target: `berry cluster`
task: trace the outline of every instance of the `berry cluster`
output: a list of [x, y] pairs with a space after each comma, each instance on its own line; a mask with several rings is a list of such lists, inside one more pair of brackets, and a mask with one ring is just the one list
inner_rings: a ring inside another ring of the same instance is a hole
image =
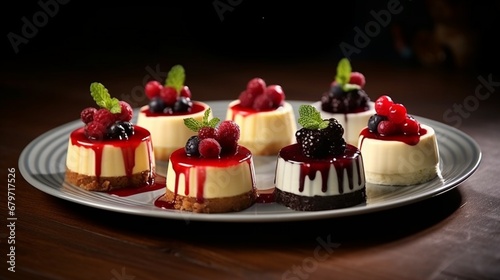
[[296, 132], [295, 135], [297, 142], [300, 146], [303, 154], [308, 157], [313, 158], [322, 158], [339, 155], [344, 153], [346, 147], [346, 143], [343, 137], [344, 130], [342, 126], [335, 118], [325, 119], [321, 119], [319, 112], [313, 107], [309, 105], [303, 105], [299, 107], [299, 122], [303, 127]]
[[133, 114], [133, 109], [126, 101], [119, 101], [115, 98], [111, 98], [102, 84], [96, 83], [91, 84], [91, 93], [94, 99], [100, 107], [99, 109], [92, 107], [88, 107], [82, 110], [80, 114], [80, 119], [85, 125], [84, 129], [86, 134], [89, 139], [97, 140], [112, 139], [127, 139], [134, 134], [134, 127], [131, 121]]
[[369, 97], [363, 89], [366, 83], [364, 75], [359, 72], [351, 72], [351, 67], [349, 61], [346, 59], [342, 59], [339, 63], [335, 80], [331, 84], [329, 90], [322, 95], [321, 100], [321, 110], [332, 113], [351, 113], [369, 110]]
[[183, 119], [186, 126], [197, 133], [197, 135], [191, 136], [187, 141], [185, 147], [186, 154], [191, 157], [218, 158], [223, 155], [228, 155], [235, 154], [237, 151], [240, 132], [239, 126], [233, 120], [228, 120], [222, 121], [219, 125], [219, 119], [215, 118], [208, 120], [210, 109], [205, 112], [204, 119], [200, 122], [192, 118]]
[[184, 85], [185, 76], [183, 67], [179, 65], [175, 65], [169, 72], [164, 86], [160, 82], [153, 80], [145, 84], [145, 93], [149, 100], [149, 110], [153, 113], [164, 113], [169, 114], [177, 112], [188, 112], [192, 107], [191, 92], [188, 86]]
[[381, 95], [375, 102], [375, 108], [376, 114], [371, 116], [368, 122], [368, 128], [370, 132], [379, 134], [383, 136], [396, 135], [419, 135], [420, 129], [420, 125], [418, 121], [410, 115], [408, 115], [405, 106], [399, 103], [395, 103], [388, 95]]
[[280, 85], [266, 85], [266, 82], [261, 78], [257, 77], [252, 79], [248, 82], [245, 90], [241, 92], [239, 96], [240, 106], [247, 108], [251, 108], [257, 111], [262, 111], [275, 109], [283, 105], [285, 101], [285, 93]]

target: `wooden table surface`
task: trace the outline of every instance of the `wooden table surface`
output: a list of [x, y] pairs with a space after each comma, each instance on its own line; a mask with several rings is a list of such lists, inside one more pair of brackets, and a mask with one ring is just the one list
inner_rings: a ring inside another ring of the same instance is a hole
[[[404, 206], [372, 213], [329, 219], [291, 222], [249, 223], [229, 223], [167, 219], [139, 216], [98, 209], [57, 198], [39, 190], [27, 183], [18, 169], [19, 154], [32, 141], [44, 132], [77, 119], [82, 108], [94, 105], [87, 90], [91, 82], [100, 81], [116, 96], [127, 101], [136, 108], [147, 103], [141, 91], [145, 81], [163, 76], [173, 64], [183, 64], [187, 72], [187, 82], [197, 100], [226, 100], [235, 98], [251, 77], [260, 76], [270, 83], [282, 84], [289, 100], [316, 101], [332, 80], [339, 57], [335, 54], [319, 58], [282, 60], [234, 59], [194, 53], [184, 56], [181, 49], [161, 56], [155, 53], [135, 57], [120, 53], [113, 60], [106, 57], [59, 56], [58, 60], [50, 61], [56, 51], [48, 52], [47, 57], [22, 55], [8, 61], [0, 76], [1, 96], [0, 151], [4, 188], [0, 196], [0, 217], [4, 224], [0, 233], [1, 279], [299, 279], [500, 279], [500, 152], [499, 75], [488, 71], [466, 71], [434, 68], [365, 59], [353, 59], [353, 69], [364, 73], [367, 79], [366, 91], [374, 99], [382, 94], [388, 94], [405, 105], [411, 113], [438, 121], [454, 127], [471, 136], [481, 147], [482, 159], [476, 173], [455, 188], [440, 195]], [[15, 174], [15, 228], [7, 218], [8, 209], [7, 194], [9, 173]], [[8, 271], [15, 265], [15, 272]]]

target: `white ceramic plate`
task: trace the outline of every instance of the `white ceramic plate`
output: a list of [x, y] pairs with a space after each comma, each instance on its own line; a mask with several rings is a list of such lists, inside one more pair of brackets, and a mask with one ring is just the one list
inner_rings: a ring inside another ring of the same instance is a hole
[[[432, 126], [436, 130], [440, 154], [441, 177], [426, 183], [409, 187], [391, 187], [367, 184], [367, 191], [368, 200], [365, 204], [343, 209], [311, 212], [294, 211], [275, 203], [258, 203], [243, 211], [234, 213], [214, 214], [204, 214], [183, 212], [160, 208], [154, 205], [154, 201], [164, 193], [163, 189], [123, 197], [104, 193], [86, 191], [64, 182], [65, 161], [68, 137], [71, 131], [82, 125], [79, 119], [51, 130], [34, 139], [22, 152], [19, 159], [19, 169], [23, 177], [36, 188], [50, 195], [63, 199], [88, 206], [117, 212], [154, 217], [173, 219], [182, 219], [188, 221], [244, 222], [269, 222], [292, 221], [320, 219], [354, 215], [372, 212], [398, 207], [433, 197], [441, 194], [457, 186], [473, 174], [479, 165], [482, 155], [478, 144], [470, 137], [457, 129], [429, 119], [415, 117], [422, 123]], [[266, 189], [273, 187], [275, 157], [255, 157], [255, 161], [258, 189]], [[213, 101], [208, 103], [211, 107], [215, 116], [224, 119], [228, 101]], [[297, 118], [299, 105], [311, 103], [306, 101], [289, 101], [294, 108]], [[156, 168], [163, 168], [160, 162]]]

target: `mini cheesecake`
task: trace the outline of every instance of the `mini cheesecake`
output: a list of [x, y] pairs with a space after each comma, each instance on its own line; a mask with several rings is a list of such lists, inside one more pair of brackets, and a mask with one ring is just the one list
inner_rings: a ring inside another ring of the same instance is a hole
[[83, 189], [91, 191], [109, 191], [119, 189], [144, 187], [153, 183], [155, 172], [155, 161], [151, 136], [148, 130], [132, 124], [133, 110], [128, 103], [111, 97], [106, 88], [100, 83], [91, 83], [90, 92], [98, 107], [86, 107], [79, 114], [83, 125], [70, 133], [67, 148], [65, 181]]
[[206, 158], [192, 157], [188, 156], [183, 148], [174, 151], [170, 157], [167, 171], [166, 182], [167, 185], [165, 199], [173, 204], [174, 209], [186, 211], [206, 213], [215, 213], [234, 212], [243, 210], [251, 206], [254, 202], [256, 197], [255, 180], [255, 173], [251, 151], [240, 145], [235, 154], [218, 158]]
[[286, 102], [278, 108], [264, 111], [259, 111], [241, 106], [239, 100], [234, 100], [228, 105], [226, 119], [235, 121], [241, 128], [241, 133], [240, 144], [251, 150], [254, 155], [276, 155], [282, 147], [290, 144], [294, 142], [294, 134], [296, 130], [296, 122], [292, 105]]
[[184, 126], [183, 120], [190, 117], [199, 120], [203, 118], [205, 112], [209, 107], [206, 103], [197, 101], [192, 101], [192, 107], [189, 112], [156, 113], [151, 111], [148, 105], [141, 107], [137, 119], [137, 125], [145, 128], [150, 131], [154, 147], [155, 158], [160, 161], [168, 161], [170, 154], [175, 150], [184, 146], [186, 140], [191, 136], [195, 135], [195, 133]]
[[70, 135], [68, 143], [66, 163], [66, 181], [81, 188], [91, 191], [107, 191], [129, 187], [131, 188], [144, 186], [152, 182], [155, 170], [155, 164], [151, 137], [149, 132], [143, 128], [135, 126], [133, 135], [127, 140], [114, 139], [110, 140], [91, 140], [87, 137], [83, 128], [79, 128], [73, 131]]
[[294, 134], [296, 130], [296, 122], [292, 106], [286, 101], [284, 91], [280, 85], [267, 85], [262, 78], [257, 77], [250, 80], [247, 84], [245, 90], [241, 92], [238, 98], [229, 103], [226, 114], [226, 120], [231, 120], [237, 123], [241, 129], [241, 133], [240, 144], [250, 149], [253, 155], [266, 156], [272, 155], [275, 156], [283, 146], [294, 143]]
[[358, 139], [360, 131], [365, 127], [369, 119], [375, 112], [374, 107], [374, 103], [370, 101], [368, 94], [364, 90], [366, 82], [365, 77], [361, 72], [352, 72], [349, 60], [345, 58], [339, 62], [335, 79], [330, 85], [330, 88], [321, 96], [321, 100], [313, 104], [320, 112], [321, 116], [326, 119], [335, 118], [344, 127], [344, 137], [347, 143], [357, 147]]
[[365, 176], [362, 155], [357, 147], [346, 143], [343, 137], [343, 127], [335, 118], [323, 119], [317, 109], [311, 105], [300, 105], [299, 110], [300, 116], [298, 120], [303, 127], [295, 133], [296, 143], [283, 147], [278, 153], [275, 174], [275, 189], [274, 193], [276, 203], [280, 204], [297, 211], [317, 211], [338, 209], [360, 205], [366, 202]]
[[389, 185], [411, 185], [423, 183], [431, 180], [437, 176], [439, 171], [439, 153], [436, 135], [434, 129], [428, 125], [421, 124], [419, 135], [409, 136], [389, 136], [383, 137], [371, 132], [366, 128], [360, 133], [358, 146], [359, 146], [364, 159], [365, 173], [367, 181], [374, 184]]
[[408, 114], [405, 105], [394, 102], [388, 95], [383, 95], [376, 100], [375, 105], [376, 113], [370, 117], [366, 127], [360, 132], [358, 145], [363, 155], [366, 179], [370, 183], [384, 185], [406, 186], [424, 183], [436, 178], [439, 174], [439, 151], [436, 133], [432, 127], [418, 122], [414, 117]]
[[342, 155], [328, 157], [320, 159], [313, 159], [303, 156], [299, 144], [292, 144], [282, 149], [279, 153], [277, 161], [275, 181], [275, 199], [277, 203], [282, 204], [292, 209], [300, 211], [310, 211], [329, 210], [350, 207], [364, 203], [366, 199], [365, 178], [362, 158], [360, 151], [354, 146], [348, 144], [345, 151]]

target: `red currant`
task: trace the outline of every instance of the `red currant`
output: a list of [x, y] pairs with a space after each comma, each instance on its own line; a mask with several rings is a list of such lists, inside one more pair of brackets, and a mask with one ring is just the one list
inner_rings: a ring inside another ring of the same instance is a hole
[[378, 125], [377, 130], [378, 134], [385, 136], [392, 135], [396, 134], [398, 131], [398, 126], [394, 123], [390, 121], [386, 120], [382, 120]]
[[412, 117], [411, 116], [407, 116], [406, 120], [402, 127], [402, 130], [405, 135], [418, 135], [420, 131], [420, 125], [418, 121]]
[[375, 102], [375, 110], [378, 115], [384, 116], [388, 117], [390, 108], [393, 103], [392, 98], [386, 95], [381, 95]]
[[191, 98], [191, 92], [189, 88], [189, 87], [184, 85], [181, 89], [180, 93], [180, 97], [181, 96], [188, 98]]
[[407, 117], [407, 111], [403, 104], [396, 103], [391, 105], [389, 109], [389, 113], [388, 117], [390, 121], [395, 123], [396, 124], [403, 124], [405, 121]]
[[173, 106], [177, 100], [177, 96], [178, 96], [177, 92], [175, 88], [168, 86], [166, 86], [162, 88], [160, 92], [160, 96], [164, 102], [166, 106]]
[[283, 105], [285, 98], [285, 94], [281, 86], [279, 85], [270, 85], [265, 89], [264, 94], [268, 95], [272, 101], [272, 104], [274, 108], [276, 108]]
[[154, 98], [154, 97], [159, 95], [161, 90], [163, 87], [158, 81], [152, 80], [154, 81], [149, 81], [145, 86], [145, 92], [146, 96], [150, 99]]

